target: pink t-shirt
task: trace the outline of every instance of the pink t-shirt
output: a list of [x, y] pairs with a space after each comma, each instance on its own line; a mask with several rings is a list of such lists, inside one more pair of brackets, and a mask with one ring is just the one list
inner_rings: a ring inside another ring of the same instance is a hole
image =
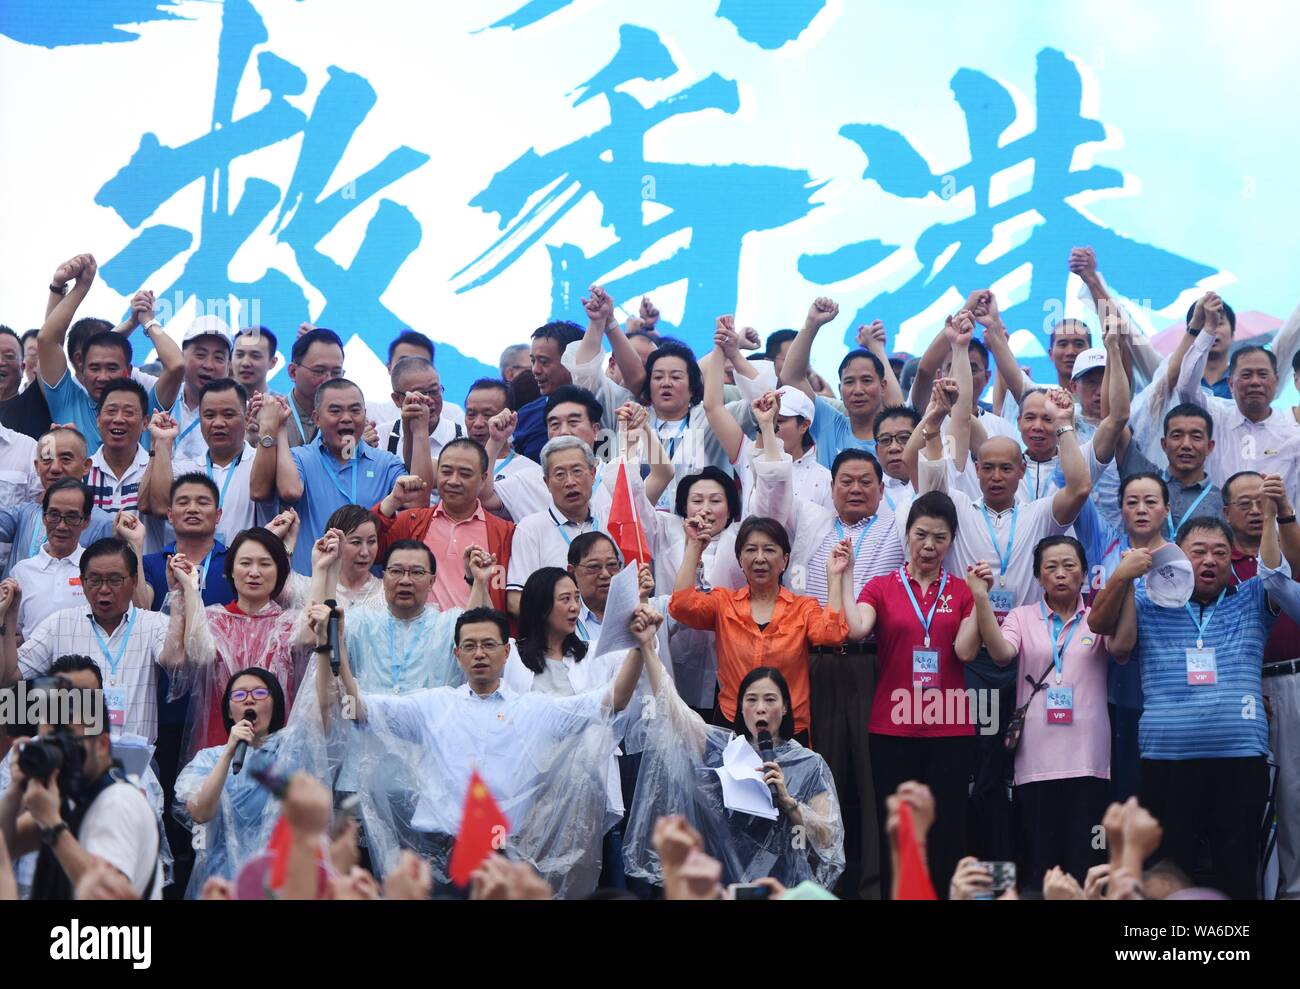
[[[1027, 711], [1023, 736], [1015, 758], [1015, 784], [1087, 776], [1109, 779], [1110, 729], [1107, 702], [1107, 637], [1095, 635], [1087, 625], [1088, 610], [1080, 600], [1076, 616], [1061, 631], [1059, 642], [1070, 638], [1062, 657], [1061, 685], [1057, 686], [1055, 670], [1050, 673]], [[1026, 675], [1036, 682], [1053, 659], [1050, 630], [1051, 610], [1044, 621], [1043, 606], [1037, 603], [1011, 609], [1000, 628], [1005, 639], [1018, 650], [1016, 706], [1024, 705], [1032, 689]], [[1063, 689], [1070, 688], [1068, 705]], [[1011, 711], [1002, 716], [1009, 720]]]

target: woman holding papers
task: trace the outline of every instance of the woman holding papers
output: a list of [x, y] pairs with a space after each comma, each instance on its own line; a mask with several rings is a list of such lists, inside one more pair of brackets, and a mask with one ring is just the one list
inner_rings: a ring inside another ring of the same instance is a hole
[[751, 670], [738, 687], [739, 704], [731, 729], [709, 726], [678, 697], [654, 650], [643, 650], [645, 673], [656, 695], [636, 795], [625, 833], [625, 860], [629, 876], [659, 884], [664, 880], [651, 840], [655, 821], [665, 814], [683, 814], [704, 837], [707, 852], [722, 861], [727, 883], [751, 882], [770, 875], [789, 887], [810, 879], [829, 889], [844, 869], [843, 826], [832, 776], [823, 758], [793, 740], [794, 722], [790, 689], [781, 671], [767, 666]]

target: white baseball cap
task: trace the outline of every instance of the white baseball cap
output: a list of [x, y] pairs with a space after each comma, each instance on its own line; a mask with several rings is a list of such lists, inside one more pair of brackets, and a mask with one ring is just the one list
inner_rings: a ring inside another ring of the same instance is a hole
[[221, 337], [229, 347], [233, 344], [233, 335], [227, 323], [219, 317], [212, 315], [204, 315], [195, 319], [187, 329], [183, 337], [182, 346], [198, 338], [209, 336]]
[[1152, 567], [1145, 577], [1148, 596], [1156, 604], [1162, 607], [1180, 608], [1190, 600], [1195, 584], [1194, 572], [1191, 563], [1181, 549], [1175, 543], [1167, 543], [1152, 554]]
[[1076, 380], [1088, 372], [1099, 368], [1104, 369], [1107, 363], [1106, 350], [1099, 348], [1092, 348], [1079, 353], [1074, 363], [1071, 380]]
[[801, 416], [811, 423], [814, 417], [815, 409], [814, 402], [803, 392], [794, 386], [782, 386], [777, 392], [779, 399], [779, 415], [788, 416]]

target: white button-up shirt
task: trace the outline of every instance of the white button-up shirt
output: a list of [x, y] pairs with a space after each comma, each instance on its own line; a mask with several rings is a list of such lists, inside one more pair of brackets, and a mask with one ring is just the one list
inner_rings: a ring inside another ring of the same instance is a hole
[[36, 555], [23, 560], [14, 566], [12, 575], [18, 582], [23, 591], [18, 610], [18, 632], [25, 637], [50, 614], [65, 608], [76, 608], [83, 611], [88, 608], [81, 582], [79, 563], [85, 549], [78, 544], [70, 556], [60, 559], [49, 556], [47, 543], [38, 550]]
[[588, 517], [582, 522], [571, 522], [551, 504], [546, 510], [529, 515], [519, 522], [514, 533], [508, 569], [507, 589], [521, 591], [529, 576], [540, 568], [550, 566], [567, 568], [569, 546], [578, 535], [596, 530], [608, 533], [609, 500], [599, 506], [594, 497], [588, 506]]
[[163, 654], [170, 616], [131, 607], [110, 635], [99, 625], [92, 631], [93, 615], [84, 607], [71, 607], [52, 613], [33, 629], [17, 652], [20, 676], [25, 679], [46, 674], [56, 658], [69, 654], [88, 655], [100, 666], [105, 689], [125, 691], [125, 718], [122, 731], [144, 736], [152, 743], [157, 739], [157, 670]]

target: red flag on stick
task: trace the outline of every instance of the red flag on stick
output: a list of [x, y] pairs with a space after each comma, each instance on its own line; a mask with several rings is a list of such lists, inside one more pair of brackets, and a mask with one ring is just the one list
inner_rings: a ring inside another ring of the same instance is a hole
[[620, 463], [614, 493], [608, 518], [608, 531], [626, 562], [647, 563], [651, 561], [646, 538], [637, 513], [626, 474], [626, 463]]
[[509, 826], [507, 821], [477, 770], [473, 770], [470, 778], [459, 832], [451, 855], [449, 872], [451, 880], [458, 885], [467, 885], [472, 874], [487, 856], [499, 849], [501, 842], [508, 833]]
[[899, 803], [898, 841], [899, 861], [899, 875], [897, 900], [938, 900], [916, 838], [911, 805], [904, 800]]

